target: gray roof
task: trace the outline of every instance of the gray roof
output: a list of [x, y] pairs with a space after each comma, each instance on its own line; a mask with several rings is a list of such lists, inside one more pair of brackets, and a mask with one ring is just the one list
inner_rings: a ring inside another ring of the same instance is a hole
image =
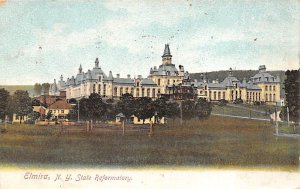
[[169, 64], [165, 65], [160, 65], [158, 69], [155, 69], [155, 68], [151, 70], [150, 68], [150, 75], [164, 75], [177, 76], [179, 73], [177, 69], [174, 64]]
[[144, 78], [143, 78], [141, 82], [142, 85], [156, 85], [153, 81], [152, 79]]
[[280, 79], [278, 78], [276, 78], [270, 74], [266, 72], [260, 72], [258, 73], [252, 77], [251, 76], [251, 81], [254, 83], [258, 83], [265, 82], [269, 83], [280, 82]]
[[169, 44], [165, 44], [164, 54], [161, 56], [163, 57], [167, 56], [172, 57], [171, 53], [170, 52]]
[[134, 85], [134, 80], [130, 78], [114, 78], [113, 81], [113, 83], [127, 85]]
[[241, 86], [241, 84], [237, 78], [232, 76], [230, 76], [226, 77], [220, 84], [223, 86], [221, 87], [231, 87], [235, 86], [236, 83], [238, 86]]

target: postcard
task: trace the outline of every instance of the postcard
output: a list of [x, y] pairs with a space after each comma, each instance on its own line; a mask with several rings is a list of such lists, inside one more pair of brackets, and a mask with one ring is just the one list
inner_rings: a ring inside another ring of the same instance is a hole
[[100, 0], [0, 0], [0, 181], [0, 189], [19, 188], [210, 188], [300, 188], [300, 71], [299, 67], [300, 31], [300, 2], [296, 0], [236, 0], [232, 1], [218, 0], [175, 0], [171, 1], [155, 0]]

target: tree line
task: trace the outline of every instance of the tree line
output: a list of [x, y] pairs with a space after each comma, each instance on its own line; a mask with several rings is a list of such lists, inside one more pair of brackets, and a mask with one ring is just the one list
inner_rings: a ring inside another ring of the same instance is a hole
[[146, 119], [150, 119], [154, 118], [153, 122], [157, 122], [164, 117], [174, 119], [177, 117], [181, 117], [181, 111], [182, 113], [182, 119], [187, 120], [196, 117], [200, 119], [204, 119], [210, 116], [212, 108], [212, 104], [204, 99], [201, 98], [196, 101], [192, 100], [185, 100], [180, 103], [175, 101], [169, 101], [165, 98], [160, 98], [153, 100], [148, 97], [135, 98], [130, 94], [127, 93], [122, 95], [119, 100], [115, 102], [112, 98], [105, 101], [97, 93], [93, 93], [88, 98], [84, 98], [79, 100], [79, 104], [75, 99], [70, 99], [70, 103], [76, 104], [73, 111], [68, 115], [68, 119], [75, 121], [78, 117], [78, 108], [79, 110], [80, 120], [86, 120], [101, 121], [114, 120], [117, 114], [122, 113], [125, 118], [125, 122], [129, 122], [132, 115], [136, 116], [136, 117], [144, 122]]

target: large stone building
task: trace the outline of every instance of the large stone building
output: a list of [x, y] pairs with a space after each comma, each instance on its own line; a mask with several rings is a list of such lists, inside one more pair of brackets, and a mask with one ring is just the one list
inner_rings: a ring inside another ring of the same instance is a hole
[[78, 99], [84, 98], [89, 96], [93, 93], [97, 93], [105, 98], [120, 98], [122, 94], [129, 93], [136, 97], [146, 97], [157, 98], [163, 95], [177, 99], [200, 97], [213, 101], [224, 99], [230, 101], [234, 101], [241, 98], [246, 103], [261, 102], [273, 103], [280, 102], [280, 80], [267, 73], [265, 66], [259, 66], [259, 73], [253, 76], [248, 82], [244, 79], [241, 83], [237, 78], [233, 76], [232, 69], [229, 70], [228, 75], [221, 83], [217, 80], [212, 82], [208, 82], [205, 76], [199, 81], [190, 82], [189, 73], [185, 71], [183, 66], [179, 65], [178, 70], [172, 62], [172, 57], [168, 43], [166, 44], [162, 57], [162, 64], [157, 67], [150, 68], [150, 73], [148, 77], [144, 79], [141, 75], [133, 78], [129, 75], [125, 78], [120, 77], [120, 75], [113, 76], [111, 70], [107, 76], [99, 65], [99, 61], [96, 57], [94, 68], [84, 72], [81, 65], [76, 76], [73, 76], [64, 81], [62, 75], [58, 83], [54, 82], [51, 86], [50, 90], [50, 94], [57, 95], [65, 92], [66, 98], [69, 99], [73, 98]]
[[247, 103], [264, 102], [270, 104], [280, 103], [280, 81], [279, 77], [274, 77], [266, 72], [266, 67], [263, 65], [259, 67], [259, 73], [249, 79], [248, 83], [245, 78], [241, 83], [237, 78], [233, 76], [232, 69], [228, 70], [228, 76], [221, 82], [215, 80], [212, 82], [208, 82], [204, 75], [201, 81], [195, 81], [191, 83], [197, 88], [197, 93], [198, 97], [206, 98], [212, 101], [216, 101], [222, 99], [230, 101], [234, 101], [240, 99]]

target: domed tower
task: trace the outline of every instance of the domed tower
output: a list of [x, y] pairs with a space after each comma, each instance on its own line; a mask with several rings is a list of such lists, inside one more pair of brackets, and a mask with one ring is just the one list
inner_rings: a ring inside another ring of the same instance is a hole
[[162, 64], [165, 65], [172, 64], [172, 56], [170, 52], [169, 44], [165, 44], [164, 54], [162, 56]]

